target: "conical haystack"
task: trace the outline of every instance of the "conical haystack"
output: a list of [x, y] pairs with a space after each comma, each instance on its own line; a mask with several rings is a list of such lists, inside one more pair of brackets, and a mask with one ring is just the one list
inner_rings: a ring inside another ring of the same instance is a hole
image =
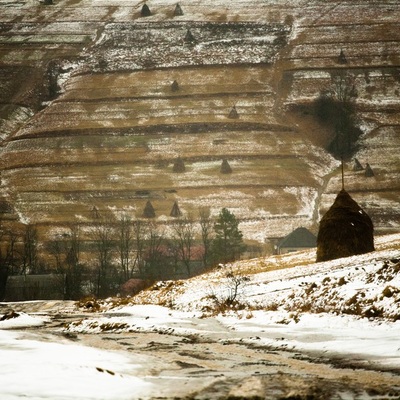
[[354, 161], [353, 167], [353, 171], [360, 171], [365, 169], [363, 167], [357, 158], [355, 158]]
[[147, 17], [152, 15], [151, 11], [150, 10], [150, 9], [146, 3], [142, 6], [141, 12], [141, 16], [143, 17]]
[[374, 175], [374, 173], [370, 165], [367, 162], [365, 170], [365, 177], [373, 177]]
[[148, 200], [145, 206], [142, 216], [144, 218], [154, 218], [155, 216], [155, 210], [150, 200]]
[[227, 160], [225, 159], [224, 158], [221, 165], [220, 172], [223, 174], [228, 174], [232, 173], [232, 169], [229, 164]]
[[317, 262], [330, 260], [374, 251], [373, 226], [372, 220], [366, 213], [351, 197], [345, 190], [341, 190], [337, 196], [333, 204], [320, 221], [320, 225], [317, 240]]
[[181, 16], [183, 15], [183, 11], [179, 3], [177, 3], [174, 10], [173, 16]]
[[183, 161], [179, 156], [175, 161], [173, 167], [173, 172], [178, 173], [186, 172], [185, 171], [185, 166]]
[[92, 216], [95, 220], [96, 219], [100, 218], [100, 213], [98, 208], [94, 205], [91, 210]]
[[342, 49], [341, 49], [340, 53], [338, 57], [337, 62], [340, 64], [347, 64], [347, 60], [345, 55]]
[[187, 30], [186, 34], [184, 38], [184, 42], [189, 43], [194, 43], [196, 40], [194, 36], [190, 30], [191, 29], [187, 29]]
[[171, 90], [172, 92], [176, 92], [179, 91], [179, 85], [177, 81], [175, 79], [171, 85]]
[[236, 106], [233, 106], [228, 116], [228, 118], [232, 119], [236, 119], [239, 118], [239, 115], [236, 109]]
[[180, 217], [182, 214], [182, 213], [179, 207], [177, 202], [175, 201], [171, 210], [170, 216], [176, 218]]

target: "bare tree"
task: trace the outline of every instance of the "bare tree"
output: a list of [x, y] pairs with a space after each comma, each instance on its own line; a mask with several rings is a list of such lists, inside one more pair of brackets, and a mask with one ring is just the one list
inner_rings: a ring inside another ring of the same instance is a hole
[[80, 249], [81, 245], [80, 234], [80, 229], [78, 225], [74, 225], [69, 228], [69, 233], [66, 233], [49, 243], [48, 249], [50, 253], [54, 258], [56, 271], [66, 277], [66, 281], [65, 294], [67, 299], [72, 299], [76, 300], [80, 298], [82, 294], [82, 285], [84, 265], [80, 261]]
[[38, 251], [38, 236], [36, 227], [30, 224], [26, 225], [23, 240], [24, 245], [22, 259], [22, 273], [25, 274], [29, 273], [31, 274], [35, 274], [39, 272]]
[[113, 239], [114, 235], [114, 230], [111, 224], [106, 222], [104, 222], [97, 225], [92, 232], [96, 252], [97, 266], [97, 270], [96, 295], [99, 297], [104, 297], [109, 295], [112, 290], [114, 275], [112, 260], [115, 244]]
[[139, 272], [140, 276], [144, 277], [145, 275], [144, 259], [144, 255], [146, 243], [146, 238], [148, 233], [149, 221], [140, 219], [133, 220], [133, 236], [135, 256], [132, 268], [134, 272], [135, 269]]
[[210, 264], [210, 254], [212, 241], [213, 223], [212, 219], [210, 217], [210, 210], [207, 208], [201, 208], [199, 212], [200, 222], [201, 235], [203, 247], [203, 266], [206, 267]]
[[165, 268], [166, 265], [165, 260], [166, 256], [165, 252], [166, 250], [166, 246], [164, 246], [164, 236], [162, 232], [160, 232], [157, 226], [153, 221], [149, 221], [146, 239], [146, 250], [144, 251], [145, 273], [145, 277], [153, 280], [156, 279], [161, 279], [165, 277], [166, 273]]
[[189, 216], [177, 219], [173, 225], [173, 239], [176, 244], [179, 259], [182, 263], [186, 269], [187, 273], [190, 278], [191, 274], [191, 265], [192, 251], [194, 240], [194, 223], [192, 218]]
[[127, 214], [123, 214], [118, 221], [117, 228], [117, 239], [116, 248], [118, 253], [119, 265], [120, 269], [122, 273], [122, 277], [123, 281], [126, 281], [132, 277], [134, 262], [133, 256], [134, 238], [134, 231], [132, 222], [131, 218]]
[[72, 299], [79, 299], [82, 294], [82, 278], [84, 266], [80, 261], [81, 242], [80, 235], [80, 230], [79, 225], [75, 225], [70, 228], [70, 235], [66, 245], [66, 257], [65, 259], [67, 267], [67, 296]]
[[8, 273], [12, 275], [20, 273], [21, 259], [21, 250], [20, 252], [22, 238], [20, 232], [16, 231], [6, 230], [1, 229], [1, 237], [0, 241], [5, 245], [0, 249], [0, 262], [4, 269], [6, 269]]

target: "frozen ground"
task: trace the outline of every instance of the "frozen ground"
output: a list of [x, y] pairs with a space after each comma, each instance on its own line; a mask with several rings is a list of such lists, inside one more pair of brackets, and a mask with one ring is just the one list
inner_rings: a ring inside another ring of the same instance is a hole
[[[400, 395], [399, 283], [400, 235], [376, 238], [377, 251], [366, 255], [317, 264], [313, 262], [314, 252], [303, 252], [285, 256], [245, 261], [187, 281], [159, 283], [154, 289], [123, 303], [113, 298], [100, 303], [100, 309], [95, 312], [80, 309], [72, 302], [0, 303], [0, 312], [4, 315], [12, 308], [19, 316], [0, 321], [0, 399], [118, 399], [189, 398], [348, 399], [398, 399]], [[226, 274], [227, 268], [236, 276], [246, 276], [238, 298], [239, 310], [217, 311], [215, 299], [226, 299], [230, 281]], [[265, 272], [256, 273], [262, 264]], [[306, 301], [307, 297], [314, 303], [314, 308]], [[378, 313], [374, 316], [369, 312], [373, 309]]]

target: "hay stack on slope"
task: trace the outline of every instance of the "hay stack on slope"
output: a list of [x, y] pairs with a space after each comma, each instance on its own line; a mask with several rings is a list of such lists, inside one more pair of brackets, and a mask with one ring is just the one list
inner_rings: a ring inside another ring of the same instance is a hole
[[174, 10], [173, 15], [174, 16], [181, 16], [183, 15], [183, 11], [179, 3], [177, 3]]
[[369, 163], [367, 163], [366, 166], [365, 173], [365, 177], [374, 177], [374, 173]]
[[228, 174], [232, 173], [232, 169], [227, 160], [228, 159], [223, 159], [220, 169], [220, 172], [223, 174]]
[[155, 209], [149, 199], [146, 203], [142, 216], [144, 218], [154, 218], [155, 216]]
[[144, 4], [143, 5], [141, 11], [141, 16], [144, 17], [148, 17], [152, 15], [151, 11], [150, 10], [150, 9], [146, 3]]
[[183, 215], [182, 214], [182, 213], [177, 202], [178, 201], [175, 201], [171, 210], [170, 215], [171, 217], [178, 218]]
[[330, 260], [374, 251], [373, 228], [373, 224], [371, 219], [366, 213], [351, 197], [343, 188], [338, 194], [333, 204], [320, 221], [320, 226], [317, 238], [317, 262]]
[[171, 90], [172, 92], [176, 92], [179, 91], [179, 85], [177, 81], [175, 79], [171, 85]]
[[178, 157], [175, 161], [173, 167], [173, 172], [176, 173], [182, 173], [186, 170], [184, 162], [181, 157]]
[[361, 171], [365, 169], [363, 167], [357, 158], [355, 158], [354, 161], [353, 167], [353, 171]]
[[239, 118], [239, 114], [238, 113], [235, 104], [230, 111], [228, 117], [228, 118], [233, 119], [237, 119]]

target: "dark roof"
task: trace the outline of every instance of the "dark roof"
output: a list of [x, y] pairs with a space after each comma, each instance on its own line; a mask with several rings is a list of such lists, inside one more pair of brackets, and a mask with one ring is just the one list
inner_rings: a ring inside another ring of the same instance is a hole
[[301, 248], [316, 247], [316, 236], [307, 229], [303, 227], [299, 227], [285, 237], [278, 243], [278, 247], [280, 248], [284, 247], [289, 248]]

